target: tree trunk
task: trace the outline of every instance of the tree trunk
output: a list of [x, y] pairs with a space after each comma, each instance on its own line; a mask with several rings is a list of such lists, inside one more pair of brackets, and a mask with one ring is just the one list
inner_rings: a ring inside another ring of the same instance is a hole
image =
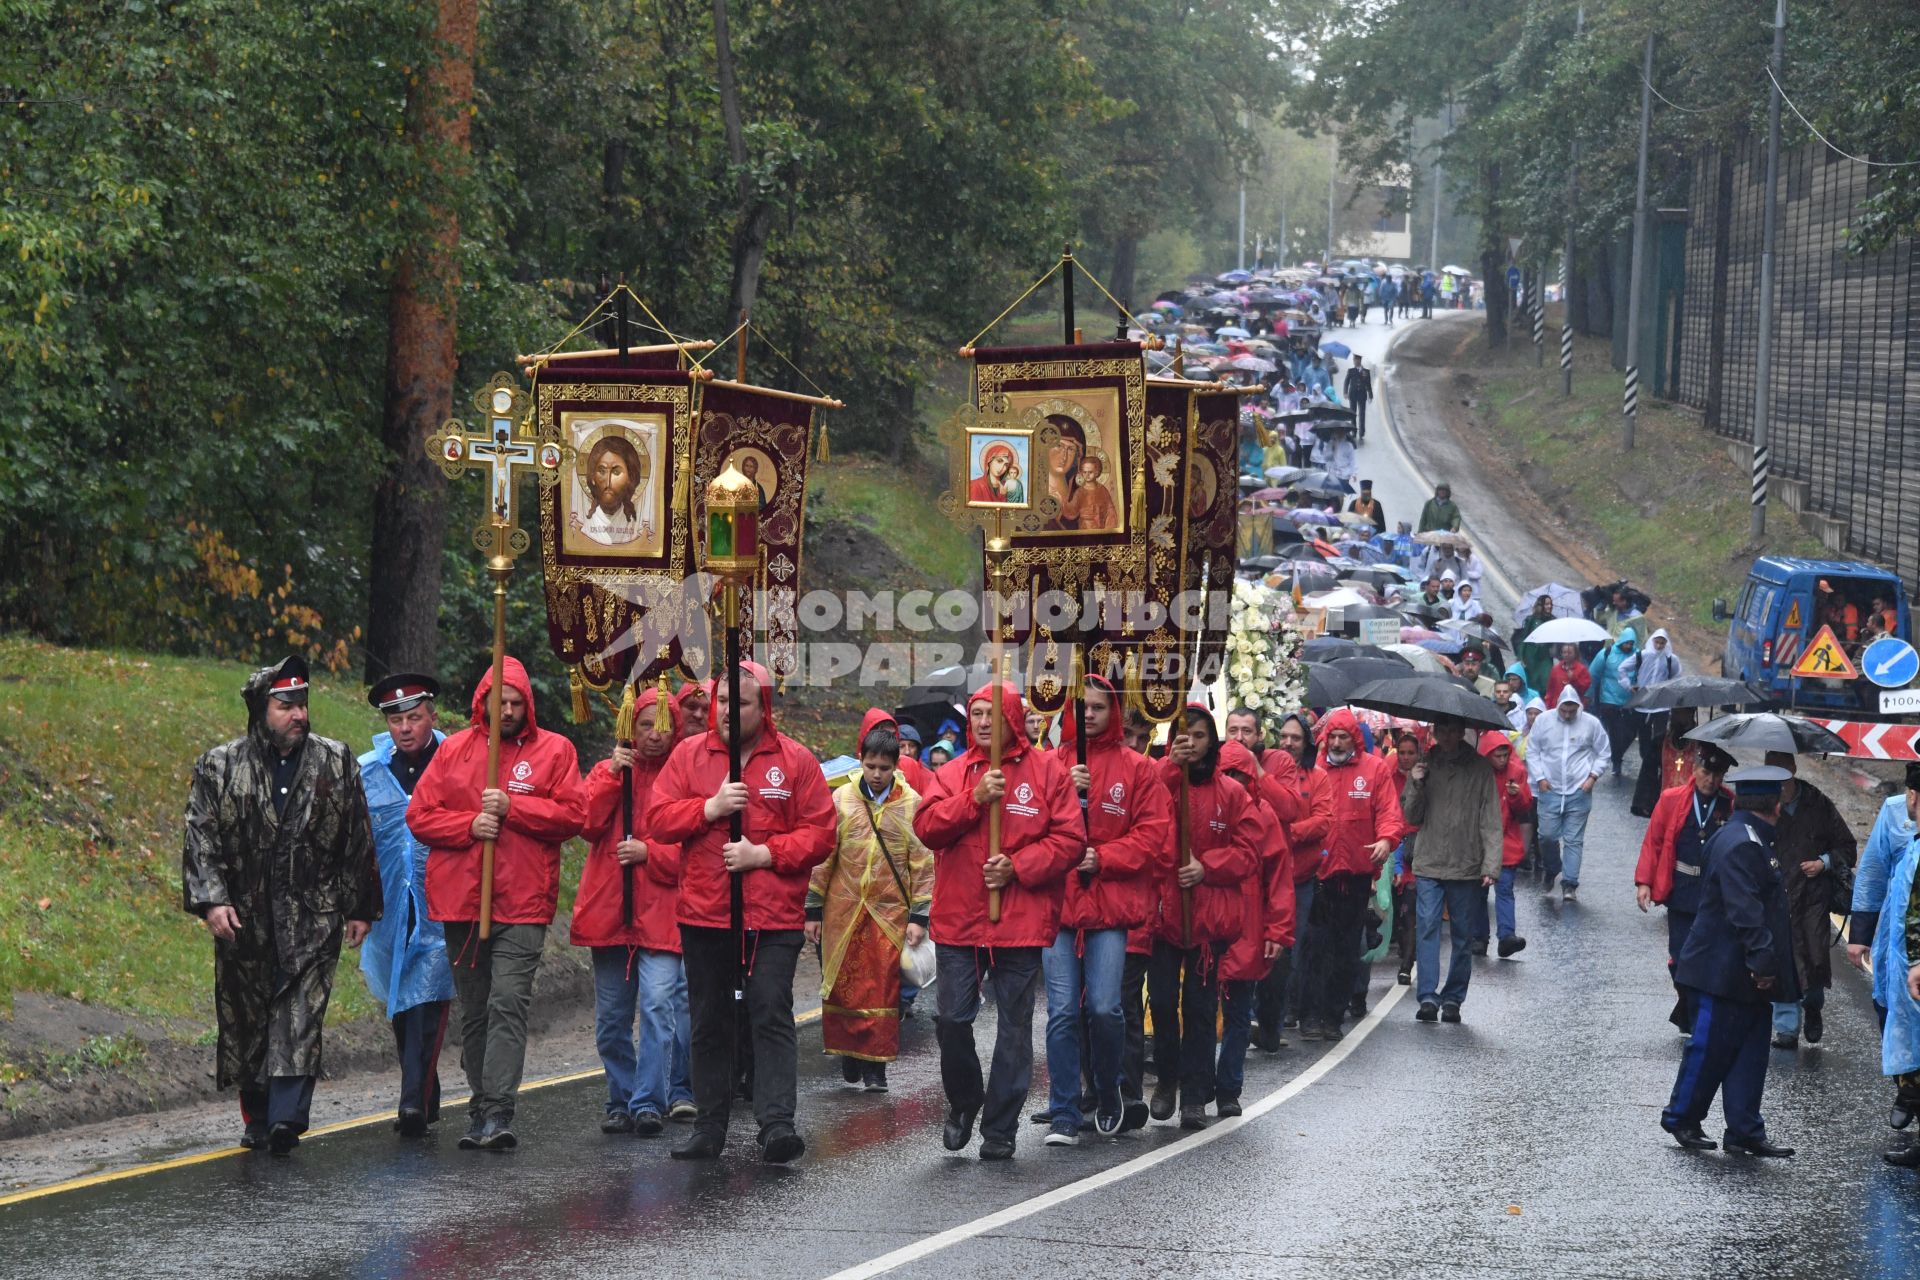
[[1110, 271], [1111, 281], [1110, 285], [1116, 298], [1128, 308], [1130, 315], [1138, 311], [1134, 297], [1137, 266], [1138, 236], [1131, 233], [1122, 233], [1116, 237], [1112, 248], [1113, 257]]
[[1508, 316], [1511, 299], [1506, 283], [1506, 246], [1502, 237], [1501, 171], [1498, 162], [1483, 166], [1484, 202], [1485, 211], [1481, 227], [1480, 269], [1486, 313], [1486, 339], [1490, 347], [1503, 348], [1509, 344]]
[[773, 203], [754, 191], [744, 136], [743, 119], [728, 20], [727, 0], [713, 0], [717, 79], [724, 128], [730, 159], [735, 171], [739, 210], [732, 245], [732, 273], [727, 314], [723, 319], [723, 328], [729, 330], [752, 312], [757, 295], [757, 287], [776, 210]]
[[[423, 440], [451, 415], [456, 358], [459, 225], [457, 208], [445, 194], [428, 214], [419, 240], [399, 257], [391, 287], [382, 434], [390, 462], [374, 496], [366, 665], [368, 678], [405, 670], [432, 671], [437, 656], [442, 564], [447, 518], [447, 483], [437, 461], [427, 456]], [[469, 152], [477, 26], [477, 0], [436, 0], [433, 37], [440, 58], [411, 89], [406, 128], [431, 172], [448, 162], [463, 169]], [[458, 173], [435, 174], [450, 184]]]

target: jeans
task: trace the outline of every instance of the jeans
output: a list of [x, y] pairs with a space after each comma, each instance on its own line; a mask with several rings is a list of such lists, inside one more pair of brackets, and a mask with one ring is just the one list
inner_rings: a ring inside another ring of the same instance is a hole
[[1244, 1086], [1244, 1065], [1250, 1040], [1251, 1020], [1257, 982], [1250, 980], [1230, 980], [1225, 985], [1225, 997], [1215, 1076], [1215, 1092], [1217, 1098], [1237, 1100]]
[[[1472, 972], [1469, 936], [1477, 899], [1484, 911], [1484, 891], [1478, 880], [1439, 880], [1419, 876], [1416, 880], [1418, 930], [1416, 992], [1420, 1003], [1464, 1004]], [[1451, 955], [1443, 987], [1440, 972], [1440, 932], [1443, 907], [1449, 924]]]
[[1049, 1079], [1049, 1107], [1055, 1124], [1078, 1126], [1080, 1121], [1081, 1025], [1083, 1014], [1087, 1025], [1089, 1068], [1095, 1098], [1118, 1097], [1120, 1066], [1127, 1030], [1122, 1007], [1122, 986], [1126, 962], [1126, 929], [1086, 930], [1082, 954], [1075, 954], [1081, 936], [1076, 930], [1062, 928], [1053, 944], [1041, 952], [1048, 1008], [1045, 1038]]
[[511, 1123], [524, 1068], [528, 1017], [547, 926], [531, 924], [493, 924], [490, 939], [480, 941], [476, 922], [446, 922], [445, 932], [460, 1015], [463, 1068], [473, 1095], [467, 1109], [476, 1122], [492, 1117]]
[[1125, 1023], [1125, 1035], [1121, 1072], [1122, 1099], [1139, 1102], [1144, 1096], [1143, 1081], [1145, 1062], [1145, 1025], [1144, 988], [1150, 959], [1148, 955], [1129, 952], [1125, 957], [1122, 984], [1121, 1000]]
[[[949, 1105], [960, 1111], [981, 1111], [981, 1137], [1013, 1143], [1030, 1087], [1032, 1070], [1032, 1022], [1041, 969], [1041, 947], [977, 948], [936, 943], [937, 1003], [936, 1033], [940, 1049], [943, 1086]], [[991, 992], [996, 1008], [996, 1037], [990, 1071], [983, 1082], [973, 1029], [982, 999], [982, 978], [991, 974]]]
[[[736, 1086], [737, 1046], [740, 1037], [734, 998], [734, 956], [730, 929], [681, 924], [680, 928], [690, 1016], [689, 1075], [698, 1114], [694, 1128], [724, 1140]], [[742, 937], [749, 959], [743, 995], [753, 1054], [753, 1110], [762, 1136], [776, 1126], [792, 1126], [795, 1114], [797, 1082], [797, 1037], [793, 1014], [793, 979], [803, 941], [802, 930], [747, 931]]]
[[1826, 997], [1826, 988], [1810, 986], [1805, 989], [1801, 1002], [1773, 1003], [1772, 1008], [1772, 1028], [1774, 1032], [1796, 1036], [1800, 1034], [1802, 1023], [1802, 1010], [1817, 1011], [1824, 1008]]
[[[651, 1112], [663, 1116], [674, 1103], [691, 1100], [690, 1065], [690, 1016], [685, 975], [679, 954], [614, 946], [593, 948], [596, 1045], [608, 1079], [608, 1114]], [[639, 1026], [638, 1047], [635, 1042], [636, 1014]]]
[[1591, 809], [1592, 797], [1590, 792], [1576, 787], [1570, 791], [1551, 790], [1537, 795], [1538, 829], [1541, 840], [1558, 842], [1560, 858], [1560, 877], [1565, 888], [1572, 889], [1579, 885], [1585, 831]]
[[1362, 948], [1365, 913], [1371, 897], [1372, 880], [1369, 875], [1337, 874], [1319, 881], [1315, 889], [1313, 905], [1306, 923], [1306, 972], [1300, 985], [1304, 1002], [1299, 1016], [1302, 1027], [1338, 1028], [1344, 1019], [1355, 990], [1355, 974]]
[[[1515, 867], [1504, 867], [1491, 889], [1493, 897], [1493, 918], [1491, 923], [1496, 931], [1495, 936], [1503, 940], [1517, 933], [1514, 896]], [[1490, 890], [1478, 887], [1474, 895], [1475, 908], [1473, 916], [1472, 940], [1480, 945], [1489, 941], [1490, 927], [1487, 897]]]
[[1179, 1086], [1182, 1103], [1202, 1106], [1214, 1098], [1214, 1079], [1218, 949], [1211, 943], [1183, 949], [1156, 938], [1148, 971], [1149, 998], [1155, 1027], [1153, 1055], [1160, 1087]]

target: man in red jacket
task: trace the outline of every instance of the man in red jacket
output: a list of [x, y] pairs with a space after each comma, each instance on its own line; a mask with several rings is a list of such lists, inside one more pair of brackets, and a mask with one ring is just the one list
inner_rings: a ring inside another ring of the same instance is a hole
[[[417, 784], [407, 815], [408, 829], [429, 849], [425, 884], [430, 919], [443, 922], [461, 1019], [462, 1063], [471, 1091], [469, 1133], [459, 1141], [462, 1149], [507, 1150], [518, 1144], [510, 1128], [525, 1060], [527, 1019], [538, 965], [557, 900], [560, 846], [583, 828], [584, 807], [575, 748], [567, 739], [537, 727], [530, 682], [520, 661], [504, 659], [500, 709], [499, 789], [486, 787], [490, 669], [472, 693], [470, 726], [446, 738]], [[482, 843], [496, 840], [490, 939], [478, 938]]]
[[[931, 922], [937, 960], [937, 1029], [947, 1107], [942, 1141], [950, 1152], [966, 1148], [981, 1110], [982, 1160], [1009, 1160], [1031, 1079], [1033, 1014], [1042, 952], [1058, 935], [1066, 874], [1084, 859], [1086, 839], [1067, 770], [1056, 756], [1036, 750], [1026, 739], [1023, 699], [1011, 683], [985, 685], [968, 701], [969, 748], [939, 768], [914, 818], [915, 832], [937, 858]], [[984, 1084], [972, 1030], [981, 1000], [982, 977], [990, 971], [998, 1016], [992, 1073]], [[989, 769], [994, 697], [1001, 706], [1002, 767]], [[989, 849], [989, 812], [1001, 807], [1001, 848], [996, 856]], [[1002, 890], [1000, 921], [990, 920], [989, 892]]]
[[[646, 837], [645, 817], [652, 789], [679, 737], [678, 705], [668, 697], [669, 726], [656, 729], [659, 693], [649, 686], [636, 699], [633, 746], [616, 745], [610, 758], [594, 765], [585, 778], [585, 836], [592, 844], [583, 868], [573, 910], [570, 943], [591, 949], [595, 983], [595, 1037], [608, 1082], [608, 1102], [602, 1132], [658, 1136], [667, 1116], [690, 1121], [695, 1114], [689, 1073], [690, 1015], [678, 924], [680, 850], [676, 844]], [[638, 1052], [635, 1045], [636, 1011], [640, 1022]]]
[[[1072, 764], [1070, 772], [1084, 822], [1083, 856], [1065, 880], [1061, 929], [1042, 957], [1047, 993], [1046, 1045], [1050, 1084], [1048, 1145], [1076, 1145], [1083, 1118], [1080, 1099], [1083, 1029], [1094, 1102], [1093, 1127], [1102, 1134], [1118, 1133], [1124, 1119], [1120, 1066], [1127, 1032], [1122, 1000], [1128, 930], [1146, 922], [1154, 902], [1155, 885], [1170, 850], [1171, 814], [1168, 797], [1152, 763], [1121, 745], [1122, 714], [1119, 696], [1105, 677], [1088, 675], [1085, 693], [1087, 765]], [[1074, 760], [1077, 755], [1074, 716], [1064, 714], [1059, 760]]]
[[[805, 1150], [794, 1125], [798, 1050], [791, 992], [805, 924], [804, 902], [812, 869], [828, 857], [835, 843], [835, 810], [818, 762], [808, 749], [775, 730], [770, 675], [757, 662], [742, 662], [739, 676], [742, 782], [729, 782], [727, 680], [715, 680], [710, 730], [679, 742], [654, 785], [647, 822], [652, 837], [682, 845], [680, 900], [678, 914], [691, 1012], [691, 1074], [698, 1113], [690, 1140], [670, 1153], [678, 1159], [714, 1159], [724, 1149], [735, 1081], [736, 1026], [733, 996], [735, 965], [743, 965], [754, 1066], [753, 1102], [763, 1160], [788, 1164]], [[743, 875], [744, 932], [736, 953], [730, 925], [730, 874]], [[744, 814], [742, 839], [729, 839], [729, 816]]]
[[1362, 733], [1356, 717], [1346, 707], [1332, 711], [1320, 724], [1320, 766], [1333, 802], [1332, 822], [1320, 861], [1305, 937], [1300, 1024], [1302, 1040], [1339, 1040], [1342, 1036], [1341, 1024], [1353, 1000], [1366, 910], [1374, 880], [1403, 833], [1404, 825], [1389, 762], [1361, 750]]
[[[1177, 1102], [1182, 1129], [1204, 1129], [1206, 1104], [1214, 1098], [1217, 1000], [1220, 956], [1241, 932], [1245, 906], [1240, 883], [1260, 870], [1250, 798], [1242, 786], [1219, 772], [1221, 743], [1210, 710], [1191, 703], [1161, 769], [1163, 778], [1178, 807], [1185, 787], [1187, 847], [1193, 858], [1183, 866], [1177, 838], [1159, 887], [1159, 906], [1148, 978], [1157, 1081], [1149, 1106], [1154, 1119], [1171, 1119]], [[1191, 892], [1190, 928], [1184, 903]]]
[[[1261, 861], [1259, 873], [1241, 881], [1245, 910], [1241, 931], [1220, 961], [1224, 987], [1223, 1023], [1216, 1066], [1216, 1113], [1223, 1118], [1241, 1114], [1240, 1098], [1257, 988], [1270, 974], [1279, 955], [1295, 941], [1294, 890], [1289, 842], [1284, 828], [1266, 797], [1270, 792], [1291, 810], [1298, 804], [1298, 791], [1261, 772], [1261, 765], [1243, 741], [1229, 740], [1221, 745], [1220, 770], [1249, 791], [1248, 815], [1254, 826], [1253, 845]], [[1276, 762], [1295, 763], [1285, 752], [1267, 753]]]

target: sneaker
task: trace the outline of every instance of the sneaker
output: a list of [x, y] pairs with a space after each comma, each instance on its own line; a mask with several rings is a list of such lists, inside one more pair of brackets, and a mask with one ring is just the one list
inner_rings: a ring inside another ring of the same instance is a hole
[[1578, 885], [1563, 885], [1562, 902], [1569, 903], [1577, 902], [1578, 898]]
[[1773, 1033], [1771, 1041], [1772, 1047], [1777, 1050], [1783, 1050], [1790, 1051], [1797, 1050], [1799, 1037], [1795, 1034], [1782, 1032]]
[[1526, 939], [1518, 935], [1512, 935], [1505, 938], [1500, 939], [1498, 945], [1498, 956], [1503, 959], [1509, 958], [1526, 948]]
[[866, 1092], [888, 1092], [889, 1086], [885, 1063], [873, 1062], [865, 1064], [865, 1069], [862, 1074], [862, 1082]]
[[505, 1152], [517, 1148], [517, 1138], [510, 1129], [510, 1119], [503, 1116], [494, 1116], [487, 1120], [475, 1140], [475, 1145], [478, 1149], [491, 1152]]
[[632, 1117], [627, 1111], [609, 1112], [601, 1122], [600, 1129], [603, 1134], [612, 1135], [631, 1134], [634, 1130], [634, 1122]]
[[1403, 986], [1407, 986], [1411, 985], [1411, 970], [1408, 968], [1401, 968], [1397, 970], [1396, 978], [1397, 984]]
[[479, 1149], [481, 1135], [485, 1126], [482, 1118], [474, 1115], [470, 1120], [470, 1127], [466, 1134], [460, 1138], [457, 1145], [461, 1150], [472, 1150]]
[[1425, 1023], [1433, 1023], [1437, 1021], [1439, 1014], [1439, 1008], [1437, 1004], [1431, 1001], [1422, 1001], [1415, 1015], [1417, 1021]]
[[1122, 1120], [1119, 1131], [1123, 1133], [1144, 1128], [1148, 1122], [1150, 1113], [1147, 1103], [1140, 1099], [1131, 1099], [1126, 1101], [1123, 1107]]
[[1124, 1118], [1124, 1107], [1117, 1083], [1097, 1100], [1093, 1113], [1094, 1131], [1104, 1136], [1110, 1136], [1120, 1131]]
[[670, 1105], [667, 1118], [673, 1123], [691, 1123], [698, 1117], [698, 1109], [695, 1103], [689, 1100], [683, 1100]]
[[1044, 1144], [1050, 1146], [1075, 1146], [1079, 1145], [1078, 1125], [1062, 1120], [1054, 1122], [1043, 1140]]
[[644, 1110], [633, 1117], [632, 1131], [636, 1136], [651, 1137], [660, 1135], [665, 1127], [662, 1118], [656, 1111]]
[[1459, 1004], [1448, 1003], [1443, 1005], [1440, 1016], [1442, 1022], [1457, 1024], [1462, 1021]]

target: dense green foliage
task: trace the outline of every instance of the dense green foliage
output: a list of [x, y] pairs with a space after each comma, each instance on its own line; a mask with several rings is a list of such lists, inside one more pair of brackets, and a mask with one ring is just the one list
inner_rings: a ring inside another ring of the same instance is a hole
[[[346, 665], [364, 622], [372, 486], [389, 463], [379, 445], [388, 297], [396, 261], [423, 236], [431, 207], [459, 211], [461, 284], [456, 297], [461, 368], [454, 407], [514, 354], [553, 343], [622, 272], [676, 331], [721, 338], [741, 186], [721, 129], [711, 6], [688, 0], [497, 0], [481, 6], [471, 165], [443, 165], [405, 133], [408, 105], [436, 57], [428, 0], [319, 0], [299, 7], [242, 0], [0, 0], [10, 37], [0, 56], [0, 370], [8, 409], [0, 456], [0, 622], [68, 640], [236, 655], [292, 644]], [[1241, 112], [1271, 113], [1287, 80], [1253, 0], [1166, 7], [1127, 0], [878, 0], [854, 7], [733, 0], [730, 17], [747, 151], [745, 190], [777, 206], [755, 318], [777, 345], [850, 406], [832, 422], [836, 448], [898, 454], [913, 443], [913, 395], [950, 353], [1046, 265], [1061, 243], [1169, 231], [1220, 254], [1212, 194], [1260, 157]], [[449, 536], [448, 635], [483, 635], [484, 597], [462, 537]], [[754, 345], [753, 375], [795, 385], [766, 342]], [[457, 499], [452, 529], [472, 519]]]

